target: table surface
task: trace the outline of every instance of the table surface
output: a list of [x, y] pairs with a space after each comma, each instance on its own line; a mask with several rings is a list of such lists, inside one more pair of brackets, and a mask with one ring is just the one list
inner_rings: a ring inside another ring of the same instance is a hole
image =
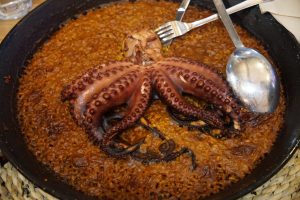
[[[0, 43], [6, 35], [15, 25], [20, 19], [16, 20], [0, 20]], [[33, 0], [33, 4], [32, 9], [33, 9], [40, 4], [46, 0]]]

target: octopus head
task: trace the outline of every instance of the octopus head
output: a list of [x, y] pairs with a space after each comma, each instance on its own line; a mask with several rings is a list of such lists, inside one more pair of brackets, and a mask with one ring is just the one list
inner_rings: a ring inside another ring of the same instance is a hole
[[127, 59], [135, 64], [143, 65], [147, 65], [152, 64], [152, 63], [162, 59], [162, 55], [161, 52], [162, 46], [160, 41], [154, 31], [147, 30], [143, 30], [132, 34], [129, 34], [126, 38], [124, 42], [124, 49], [125, 56]]

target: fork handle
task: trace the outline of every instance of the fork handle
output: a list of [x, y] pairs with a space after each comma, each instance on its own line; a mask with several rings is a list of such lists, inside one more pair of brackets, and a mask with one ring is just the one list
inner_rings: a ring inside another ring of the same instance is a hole
[[[273, 1], [271, 0], [247, 0], [243, 2], [231, 7], [227, 9], [226, 10], [228, 14], [236, 13], [237, 12], [242, 10], [253, 6], [261, 3], [266, 2]], [[193, 29], [208, 23], [216, 20], [219, 18], [218, 15], [219, 14], [214, 14], [210, 16], [200, 20], [190, 23], [189, 24], [190, 29]]]

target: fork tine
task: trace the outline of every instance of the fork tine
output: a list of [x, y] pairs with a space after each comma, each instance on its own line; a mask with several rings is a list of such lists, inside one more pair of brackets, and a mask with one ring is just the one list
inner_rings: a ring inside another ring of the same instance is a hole
[[162, 43], [165, 43], [174, 38], [177, 37], [176, 35], [172, 34], [166, 37], [162, 38], [161, 39]]
[[169, 22], [167, 23], [166, 23], [156, 29], [155, 30], [156, 34], [157, 33], [171, 26], [171, 23]]
[[161, 35], [172, 30], [172, 27], [167, 28], [169, 27], [166, 28], [156, 33], [157, 35]]
[[169, 29], [169, 30], [162, 34], [158, 34], [159, 38], [162, 39], [166, 37], [174, 34], [174, 33], [173, 29]]
[[172, 26], [171, 26], [164, 28], [165, 29], [158, 31], [160, 32], [155, 33], [158, 35], [161, 35], [167, 32], [172, 31]]

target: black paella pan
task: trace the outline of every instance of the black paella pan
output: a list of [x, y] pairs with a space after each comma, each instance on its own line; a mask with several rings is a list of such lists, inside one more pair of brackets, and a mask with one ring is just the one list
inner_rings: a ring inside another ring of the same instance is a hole
[[[76, 190], [54, 175], [54, 173], [41, 164], [36, 159], [28, 149], [22, 136], [17, 118], [16, 99], [19, 83], [19, 79], [23, 72], [27, 62], [40, 45], [65, 21], [89, 9], [98, 7], [104, 4], [113, 2], [109, 0], [88, 0], [84, 1], [76, 0], [48, 0], [28, 15], [21, 21], [17, 25], [7, 36], [3, 41], [0, 47], [0, 146], [3, 153], [9, 160], [21, 173], [35, 184], [56, 197], [63, 199], [94, 199]], [[265, 46], [274, 61], [280, 68], [282, 81], [285, 91], [287, 107], [286, 109], [284, 126], [275, 143], [271, 151], [253, 171], [252, 173], [237, 183], [232, 185], [225, 190], [206, 199], [235, 199], [242, 196], [258, 187], [279, 171], [295, 152], [300, 141], [300, 46], [294, 37], [269, 14], [261, 15], [258, 7], [253, 7], [234, 15], [234, 20], [245, 28], [261, 41]], [[214, 7], [211, 0], [198, 0], [192, 2], [198, 6], [214, 9]], [[226, 5], [231, 6], [241, 1], [239, 0], [228, 0]]]

